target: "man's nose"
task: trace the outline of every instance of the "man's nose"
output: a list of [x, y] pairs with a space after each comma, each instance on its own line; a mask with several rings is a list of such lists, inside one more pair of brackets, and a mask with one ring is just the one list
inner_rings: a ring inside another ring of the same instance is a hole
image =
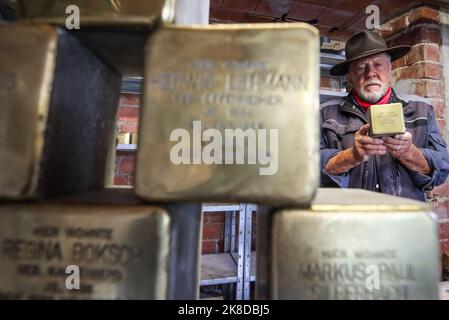
[[376, 69], [375, 69], [374, 65], [368, 64], [367, 63], [365, 71], [365, 75], [367, 79], [370, 79], [374, 77], [377, 77]]

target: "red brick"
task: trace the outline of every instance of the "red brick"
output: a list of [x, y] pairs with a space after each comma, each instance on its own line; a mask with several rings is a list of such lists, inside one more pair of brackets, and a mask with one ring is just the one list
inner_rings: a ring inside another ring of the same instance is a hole
[[439, 24], [439, 12], [433, 8], [425, 7], [421, 7], [405, 13], [399, 16], [394, 18], [383, 25], [385, 29], [381, 31], [383, 37], [388, 37], [392, 35], [400, 32], [413, 25], [421, 23], [428, 23]]
[[413, 46], [417, 44], [424, 43], [432, 43], [441, 44], [441, 33], [439, 28], [435, 28], [428, 26], [416, 26], [411, 30], [405, 33], [399, 35], [387, 40], [388, 46], [407, 45]]
[[114, 179], [114, 185], [130, 185], [128, 178], [125, 176], [115, 176]]
[[119, 107], [118, 111], [118, 115], [119, 119], [128, 120], [134, 119], [136, 122], [139, 116], [139, 108], [135, 107]]
[[383, 24], [382, 24], [380, 33], [383, 38], [388, 38], [400, 32], [406, 28], [406, 22], [403, 15], [399, 16], [401, 17], [397, 17]]
[[427, 79], [442, 80], [442, 65], [434, 63], [423, 62], [419, 62], [409, 67], [405, 67], [393, 70], [392, 75], [396, 81], [410, 79]]
[[408, 64], [411, 65], [419, 61], [429, 61], [440, 62], [441, 58], [440, 48], [438, 44], [423, 43], [425, 44], [420, 44], [412, 47], [411, 51], [408, 53], [407, 58]]
[[424, 23], [430, 23], [439, 24], [440, 22], [440, 18], [438, 10], [428, 7], [420, 7], [410, 12], [408, 16], [409, 24]]
[[140, 105], [140, 95], [132, 94], [122, 94], [120, 98], [119, 106], [124, 107], [139, 107]]
[[127, 175], [134, 174], [135, 168], [135, 157], [125, 156], [119, 160], [118, 169], [118, 174], [123, 174]]
[[399, 68], [404, 67], [408, 65], [407, 59], [407, 55], [402, 57], [401, 58], [396, 60], [392, 62], [392, 68], [393, 70]]
[[138, 129], [137, 123], [129, 123], [127, 124], [122, 124], [120, 127], [120, 132], [125, 133], [129, 132], [130, 133], [135, 133], [139, 130]]
[[443, 87], [442, 82], [437, 80], [430, 80], [424, 79], [426, 80], [421, 80], [415, 83], [414, 93], [419, 96], [427, 98], [444, 98]]
[[218, 245], [217, 241], [213, 240], [210, 240], [206, 241], [202, 241], [202, 254], [211, 254], [218, 253]]
[[224, 224], [225, 222], [225, 213], [223, 212], [218, 212], [216, 213], [208, 213], [204, 214], [204, 222], [205, 224], [210, 223], [219, 223]]
[[439, 239], [442, 240], [448, 240], [449, 238], [449, 223], [447, 222], [443, 223], [440, 223], [439, 226]]
[[203, 240], [218, 240], [223, 239], [223, 224], [217, 224], [204, 224], [203, 227]]

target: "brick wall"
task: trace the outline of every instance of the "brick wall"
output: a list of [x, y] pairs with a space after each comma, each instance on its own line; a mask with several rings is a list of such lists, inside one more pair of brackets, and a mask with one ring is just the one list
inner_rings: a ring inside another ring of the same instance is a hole
[[[203, 254], [208, 254], [221, 252], [225, 251], [224, 250], [225, 212], [221, 212], [217, 213], [207, 213], [204, 215], [203, 234], [203, 243], [202, 241], [203, 249], [202, 247]], [[254, 251], [256, 247], [256, 214], [253, 213], [252, 218], [252, 222], [251, 247]], [[239, 215], [237, 212], [236, 217], [235, 226], [236, 230], [235, 232], [236, 236], [235, 241], [237, 246], [238, 240], [239, 219]]]
[[220, 212], [218, 213], [208, 213], [204, 214], [203, 228], [202, 247], [203, 254], [206, 254], [222, 252], [224, 251], [224, 238], [225, 216], [225, 212]]
[[[428, 99], [434, 107], [440, 130], [447, 143], [449, 139], [446, 126], [446, 97], [445, 88], [449, 83], [445, 83], [443, 59], [444, 50], [443, 43], [443, 29], [441, 21], [443, 13], [435, 9], [427, 7], [421, 7], [408, 12], [389, 21], [382, 25], [381, 35], [386, 39], [389, 46], [402, 45], [411, 45], [412, 49], [409, 54], [393, 63], [393, 85], [400, 93], [417, 95]], [[449, 197], [449, 188], [447, 182], [428, 193], [428, 197], [438, 217], [439, 227], [440, 248], [443, 255], [449, 251]]]
[[[137, 133], [140, 101], [140, 95], [130, 94], [123, 94], [121, 97], [118, 113], [117, 124], [117, 133], [131, 133], [129, 134]], [[135, 152], [124, 152], [120, 151], [117, 152], [114, 184], [119, 185], [133, 185], [134, 173]]]

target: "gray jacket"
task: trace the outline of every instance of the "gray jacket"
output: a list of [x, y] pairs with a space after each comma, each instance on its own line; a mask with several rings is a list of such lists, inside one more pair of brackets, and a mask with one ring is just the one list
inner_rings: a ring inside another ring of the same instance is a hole
[[445, 143], [442, 138], [438, 128], [434, 111], [432, 105], [419, 101], [405, 101], [400, 99], [393, 90], [390, 103], [399, 102], [403, 104], [406, 129], [413, 135], [413, 143], [420, 149], [427, 160], [432, 172], [428, 176], [408, 169], [389, 154], [369, 157], [369, 160], [355, 167], [343, 175], [330, 175], [325, 169], [328, 160], [339, 152], [352, 146], [355, 132], [362, 126], [367, 123], [366, 112], [356, 104], [351, 94], [337, 102], [324, 104], [321, 108], [321, 139], [320, 143], [321, 155], [321, 187], [359, 188], [425, 201], [425, 191], [430, 191], [435, 186], [442, 184], [446, 179], [449, 173], [449, 155]]

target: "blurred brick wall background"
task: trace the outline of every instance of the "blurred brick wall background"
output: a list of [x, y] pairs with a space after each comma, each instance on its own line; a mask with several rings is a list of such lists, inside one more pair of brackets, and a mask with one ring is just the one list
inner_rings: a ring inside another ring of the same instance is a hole
[[[138, 125], [138, 120], [140, 101], [140, 95], [132, 94], [122, 94], [118, 111], [117, 128], [117, 133], [137, 133]], [[135, 151], [117, 151], [115, 175], [114, 183], [117, 185], [133, 185], [134, 173], [134, 163], [136, 154]]]

